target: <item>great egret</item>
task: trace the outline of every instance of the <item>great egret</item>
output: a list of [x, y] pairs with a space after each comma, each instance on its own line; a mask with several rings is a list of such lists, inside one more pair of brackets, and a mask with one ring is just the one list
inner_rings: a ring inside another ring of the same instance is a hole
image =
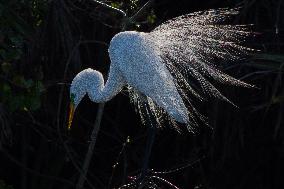
[[[107, 81], [105, 83], [101, 73], [95, 70], [89, 68], [82, 71], [76, 75], [72, 82], [70, 90], [71, 101], [69, 119], [69, 128], [70, 128], [74, 112], [83, 97], [87, 94], [92, 102], [100, 103], [108, 101], [121, 91], [124, 86], [128, 86], [132, 101], [137, 105], [137, 109], [141, 116], [142, 120], [151, 113], [159, 124], [166, 117], [176, 127], [175, 121], [186, 124], [188, 129], [192, 131], [192, 126], [196, 125], [196, 118], [203, 119], [202, 116], [192, 104], [192, 97], [202, 100], [208, 96], [212, 96], [230, 102], [227, 98], [220, 93], [208, 80], [209, 79], [226, 84], [248, 87], [253, 86], [222, 73], [213, 63], [217, 61], [229, 61], [239, 59], [241, 55], [246, 54], [252, 50], [241, 45], [241, 44], [251, 33], [246, 25], [230, 25], [222, 24], [226, 19], [239, 13], [237, 9], [218, 9], [189, 14], [174, 18], [162, 24], [149, 33], [130, 31], [120, 32], [112, 38], [108, 51], [111, 62]], [[144, 111], [141, 107], [143, 103], [148, 104], [149, 109]]]

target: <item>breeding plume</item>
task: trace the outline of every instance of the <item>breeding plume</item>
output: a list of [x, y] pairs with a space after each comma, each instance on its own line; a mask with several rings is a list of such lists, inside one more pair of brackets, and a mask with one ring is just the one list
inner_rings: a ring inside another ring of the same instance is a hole
[[162, 24], [149, 33], [130, 31], [121, 32], [114, 36], [110, 43], [109, 50], [109, 55], [111, 62], [108, 78], [105, 82], [101, 73], [90, 68], [82, 71], [73, 79], [70, 90], [71, 100], [71, 108], [69, 120], [69, 128], [70, 128], [74, 111], [83, 97], [87, 94], [92, 102], [100, 103], [108, 101], [121, 91], [124, 86], [128, 88], [131, 100], [135, 104], [143, 122], [146, 116], [150, 116], [155, 118], [157, 125], [161, 125], [164, 121], [171, 122], [174, 127], [178, 128], [176, 122], [182, 123], [187, 125], [188, 130], [192, 131], [193, 126], [197, 125], [198, 120], [204, 120], [203, 117], [194, 106], [192, 102], [195, 100], [202, 100], [208, 97], [215, 97], [230, 102], [227, 98], [220, 93], [216, 87], [211, 83], [212, 81], [239, 86], [248, 87], [252, 86], [225, 74], [217, 68], [217, 64], [238, 60], [253, 50], [242, 46], [242, 43], [251, 33], [246, 25], [227, 25], [223, 22], [232, 16], [238, 14], [237, 9], [218, 9], [194, 13], [181, 16], [170, 20]]

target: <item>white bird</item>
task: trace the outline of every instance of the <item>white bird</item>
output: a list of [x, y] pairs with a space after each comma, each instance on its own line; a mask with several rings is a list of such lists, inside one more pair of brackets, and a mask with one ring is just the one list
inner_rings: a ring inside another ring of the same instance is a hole
[[[219, 9], [215, 10], [211, 10], [184, 15], [170, 20], [162, 24], [149, 33], [130, 31], [120, 32], [112, 38], [108, 51], [111, 62], [107, 81], [105, 82], [103, 76], [100, 72], [89, 68], [82, 71], [76, 75], [72, 82], [70, 90], [71, 101], [69, 121], [69, 129], [70, 127], [74, 112], [83, 97], [87, 94], [92, 102], [100, 103], [108, 101], [121, 91], [124, 86], [128, 86], [131, 99], [136, 105], [138, 111], [141, 115], [142, 120], [151, 113], [154, 116], [158, 124], [161, 124], [163, 120], [167, 120], [173, 123], [172, 126], [177, 127], [175, 121], [186, 124], [188, 129], [192, 131], [193, 126], [197, 124], [196, 118], [203, 120], [203, 117], [192, 104], [192, 97], [201, 100], [208, 96], [212, 96], [230, 102], [227, 98], [222, 95], [207, 79], [210, 78], [221, 83], [247, 87], [253, 86], [245, 83], [225, 74], [217, 69], [214, 63], [217, 61], [230, 61], [238, 59], [253, 50], [240, 45], [251, 33], [245, 25], [226, 25], [221, 23], [233, 15], [239, 14], [237, 9]], [[143, 104], [147, 104], [150, 109], [143, 109]]]

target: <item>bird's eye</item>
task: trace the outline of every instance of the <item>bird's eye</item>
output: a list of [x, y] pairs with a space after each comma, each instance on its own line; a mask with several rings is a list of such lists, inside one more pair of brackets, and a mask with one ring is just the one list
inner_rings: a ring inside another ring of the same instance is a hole
[[71, 102], [74, 103], [75, 98], [75, 94], [71, 93], [70, 98]]

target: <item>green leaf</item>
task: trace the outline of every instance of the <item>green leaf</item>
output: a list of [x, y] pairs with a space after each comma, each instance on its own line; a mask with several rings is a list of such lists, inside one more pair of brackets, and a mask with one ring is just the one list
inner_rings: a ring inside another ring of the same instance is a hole
[[0, 180], [0, 189], [13, 189], [12, 185], [10, 185], [6, 184], [3, 180]]
[[257, 54], [253, 56], [253, 60], [248, 63], [247, 65], [258, 68], [258, 69], [271, 70], [279, 70], [279, 69], [283, 70], [284, 68], [283, 66], [281, 66], [284, 62], [284, 55], [280, 54]]
[[6, 62], [5, 62], [1, 64], [1, 71], [2, 69], [3, 73], [8, 74], [10, 73], [12, 69], [12, 65], [10, 63]]
[[284, 55], [280, 54], [257, 54], [254, 56], [254, 60], [255, 59], [267, 60], [277, 62], [284, 63]]
[[25, 80], [23, 84], [25, 87], [26, 88], [30, 88], [34, 85], [34, 81], [31, 79], [27, 79], [29, 80]]
[[35, 86], [36, 90], [38, 94], [42, 93], [45, 89], [44, 86], [41, 81], [36, 81]]
[[11, 48], [7, 51], [6, 51], [3, 58], [7, 61], [19, 60], [22, 54], [22, 51], [19, 49], [15, 48]]
[[17, 46], [21, 46], [23, 43], [23, 37], [19, 35], [15, 35], [17, 36], [13, 36], [9, 37], [10, 41], [15, 45]]
[[117, 8], [121, 8], [122, 4], [118, 2], [112, 2], [111, 5], [112, 7]]
[[147, 17], [147, 22], [151, 24], [155, 23], [156, 19], [156, 16], [153, 10], [152, 9], [150, 13]]
[[15, 77], [14, 75], [13, 81], [12, 79], [13, 83], [14, 83], [19, 86], [25, 87], [24, 86], [25, 81], [26, 83], [24, 76], [20, 75], [16, 75]]
[[41, 106], [41, 101], [40, 96], [36, 95], [38, 96], [34, 96], [29, 99], [30, 100], [28, 106], [29, 104], [29, 109], [32, 111], [38, 110]]
[[10, 111], [12, 111], [13, 112], [22, 108], [25, 107], [25, 97], [20, 95], [21, 96], [15, 96], [14, 94], [14, 96], [10, 98], [8, 104], [9, 102], [9, 107]]
[[2, 49], [0, 49], [0, 56], [3, 57], [1, 58], [5, 60], [6, 58], [6, 50]]
[[10, 85], [9, 85], [6, 83], [3, 84], [2, 92], [7, 94], [11, 94], [11, 89]]

